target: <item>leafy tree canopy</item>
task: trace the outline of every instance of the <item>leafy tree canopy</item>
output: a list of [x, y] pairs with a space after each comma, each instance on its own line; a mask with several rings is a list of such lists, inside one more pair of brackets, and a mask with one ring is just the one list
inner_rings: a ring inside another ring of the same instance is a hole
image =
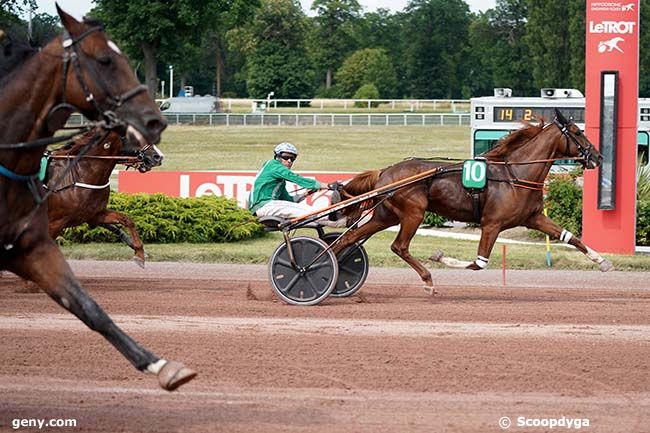
[[337, 86], [342, 97], [351, 97], [358, 89], [364, 85], [371, 84], [375, 86], [378, 91], [381, 98], [393, 98], [396, 94], [397, 78], [391, 60], [383, 49], [363, 49], [352, 54], [343, 64], [336, 74], [336, 78]]
[[249, 95], [254, 98], [265, 98], [269, 92], [274, 92], [274, 98], [309, 98], [313, 96], [314, 86], [313, 68], [306, 49], [306, 38], [308, 21], [297, 0], [264, 0], [250, 23], [229, 33], [230, 46], [246, 56], [246, 83]]

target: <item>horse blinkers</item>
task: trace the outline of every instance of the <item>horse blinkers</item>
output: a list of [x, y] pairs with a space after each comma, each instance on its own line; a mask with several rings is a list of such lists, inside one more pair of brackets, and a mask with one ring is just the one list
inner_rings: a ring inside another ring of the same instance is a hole
[[598, 150], [593, 145], [586, 136], [577, 126], [573, 121], [568, 121], [559, 110], [555, 108], [555, 116], [554, 123], [560, 130], [566, 141], [565, 155], [572, 156], [570, 146], [572, 142], [575, 145], [578, 152], [582, 158], [581, 162], [585, 168], [590, 169], [598, 167], [602, 162], [602, 156]]

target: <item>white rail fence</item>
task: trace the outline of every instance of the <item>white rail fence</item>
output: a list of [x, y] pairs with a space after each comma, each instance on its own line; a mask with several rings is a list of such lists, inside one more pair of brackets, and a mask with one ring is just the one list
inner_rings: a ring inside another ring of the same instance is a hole
[[[388, 126], [470, 126], [470, 114], [460, 113], [423, 113], [379, 114], [346, 114], [292, 113], [282, 114], [254, 113], [163, 113], [170, 124], [230, 126], [296, 126], [300, 127], [321, 126], [369, 126], [373, 127]], [[79, 126], [84, 124], [88, 121], [79, 114], [73, 114], [68, 121], [68, 126]]]
[[411, 100], [405, 99], [236, 99], [222, 98], [221, 103], [222, 109], [230, 111], [236, 107], [247, 106], [259, 107], [262, 103], [267, 111], [280, 108], [306, 109], [326, 111], [358, 109], [371, 109], [378, 106], [383, 110], [418, 111], [422, 110], [433, 111], [440, 111], [456, 113], [461, 112], [470, 113], [470, 100], [436, 99], [415, 99]]

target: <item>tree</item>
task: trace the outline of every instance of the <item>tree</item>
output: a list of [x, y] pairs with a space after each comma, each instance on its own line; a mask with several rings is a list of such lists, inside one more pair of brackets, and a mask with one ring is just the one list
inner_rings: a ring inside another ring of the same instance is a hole
[[341, 97], [352, 97], [357, 90], [363, 86], [371, 84], [376, 87], [381, 98], [393, 98], [396, 94], [396, 89], [397, 81], [394, 69], [389, 57], [383, 49], [363, 49], [352, 54], [343, 64], [336, 74], [336, 80], [339, 91]]
[[389, 57], [395, 70], [397, 81], [396, 92], [394, 96], [398, 97], [404, 94], [407, 82], [405, 78], [405, 73], [406, 67], [404, 57], [404, 53], [408, 47], [409, 43], [404, 36], [404, 13], [399, 13], [391, 14], [389, 10], [380, 8], [375, 12], [369, 12], [364, 14], [356, 27], [355, 36], [358, 49], [369, 48], [382, 48]]
[[[496, 45], [499, 40], [496, 30], [491, 26], [490, 17], [494, 11], [489, 10], [473, 17], [468, 30], [468, 41], [469, 45], [467, 61], [464, 64], [464, 72], [467, 78], [467, 93], [471, 96], [483, 96], [490, 95], [495, 86], [494, 71], [496, 66], [494, 58], [496, 51]], [[510, 85], [503, 87], [512, 87]]]
[[645, 23], [650, 23], [650, 0], [641, 0], [639, 5], [640, 9], [639, 48], [639, 95], [643, 97], [650, 97], [650, 48], [650, 26]]
[[513, 89], [513, 95], [524, 96], [538, 95], [538, 89], [531, 77], [531, 60], [528, 47], [524, 41], [524, 36], [526, 32], [527, 12], [527, 0], [497, 0], [495, 8], [477, 16], [473, 19], [469, 31], [469, 39], [470, 49], [467, 57], [471, 63], [469, 70], [470, 81], [468, 85], [471, 90], [470, 95], [489, 95], [494, 87], [505, 87]]
[[569, 81], [571, 88], [579, 89], [584, 91], [585, 87], [585, 40], [586, 26], [585, 22], [586, 16], [586, 4], [585, 0], [569, 0], [568, 4], [569, 36], [569, 45], [571, 53], [569, 60]]
[[[118, 0], [96, 0], [97, 5], [91, 13], [104, 21], [108, 32], [122, 45], [124, 50], [132, 57], [144, 59], [145, 71], [145, 81], [152, 98], [157, 88], [157, 65], [160, 53], [164, 53], [167, 59], [182, 58], [184, 52], [194, 46], [198, 46], [205, 29], [214, 18], [214, 14], [228, 6], [229, 2], [218, 0], [176, 0], [171, 2], [164, 0], [132, 0], [125, 2]], [[180, 62], [178, 66], [181, 72], [184, 62]]]
[[411, 0], [406, 10], [404, 35], [410, 43], [404, 55], [406, 59], [406, 77], [409, 82], [409, 90], [410, 96], [418, 98], [451, 98], [460, 96], [460, 68], [467, 43], [469, 22], [469, 8], [463, 0]]
[[225, 71], [227, 67], [226, 61], [230, 53], [227, 52], [225, 40], [228, 31], [239, 26], [243, 25], [251, 19], [255, 11], [260, 5], [260, 0], [231, 0], [229, 8], [214, 12], [214, 20], [210, 24], [209, 29], [204, 39], [204, 49], [213, 54], [214, 62], [214, 84], [216, 95], [221, 97], [222, 91], [222, 82]]
[[0, 0], [0, 29], [5, 29], [13, 25], [21, 23], [19, 15], [31, 9], [36, 9], [36, 0]]
[[273, 91], [276, 98], [312, 98], [314, 87], [313, 68], [306, 50], [307, 19], [297, 0], [263, 0], [252, 21], [245, 26], [232, 30], [228, 35], [230, 46], [245, 56], [246, 62], [244, 73], [249, 96], [255, 98], [265, 98], [269, 92]]
[[354, 36], [355, 24], [360, 18], [361, 7], [357, 0], [314, 0], [311, 9], [316, 11], [317, 15], [314, 20], [315, 28], [315, 56], [317, 64], [325, 66], [325, 88], [329, 89], [332, 84], [332, 77], [334, 72], [341, 64], [348, 54], [354, 50]]
[[52, 16], [46, 13], [42, 13], [34, 16], [32, 20], [32, 40], [36, 46], [43, 46], [48, 42], [56, 37], [60, 33], [61, 29], [59, 25], [59, 20], [58, 16]]
[[550, 87], [571, 87], [570, 73], [571, 57], [577, 55], [584, 57], [584, 50], [576, 51], [570, 46], [569, 29], [569, 21], [567, 15], [567, 4], [563, 2], [550, 2], [543, 0], [528, 0], [528, 15], [527, 32], [524, 38], [531, 54], [532, 74], [537, 88]]

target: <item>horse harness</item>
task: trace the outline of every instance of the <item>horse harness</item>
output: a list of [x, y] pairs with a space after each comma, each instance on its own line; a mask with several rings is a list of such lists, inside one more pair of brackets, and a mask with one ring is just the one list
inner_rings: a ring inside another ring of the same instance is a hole
[[[141, 93], [147, 91], [147, 86], [139, 85], [117, 96], [113, 96], [105, 87], [101, 80], [97, 80], [97, 84], [107, 96], [110, 104], [108, 110], [103, 110], [84, 80], [79, 59], [80, 55], [78, 45], [87, 36], [97, 31], [104, 31], [100, 25], [90, 28], [76, 38], [72, 38], [68, 32], [64, 30], [62, 44], [64, 51], [62, 58], [63, 64], [62, 96], [63, 102], [51, 108], [47, 117], [51, 118], [58, 110], [76, 111], [76, 107], [66, 102], [66, 91], [68, 72], [72, 63], [75, 75], [84, 93], [85, 99], [92, 104], [97, 113], [101, 115], [102, 121], [92, 123], [80, 128], [75, 133], [57, 137], [46, 137], [27, 142], [0, 144], [0, 150], [31, 149], [69, 140], [81, 132], [87, 131], [93, 127], [100, 127], [106, 130], [113, 130], [125, 124], [118, 118], [114, 110], [118, 108], [127, 101]], [[31, 175], [22, 175], [15, 173], [0, 164], [0, 175], [16, 181], [27, 182], [36, 201], [40, 204], [38, 195], [34, 193], [35, 189], [32, 185], [38, 177], [38, 172]], [[90, 142], [87, 147], [95, 143]]]
[[63, 32], [63, 41], [62, 45], [64, 50], [63, 61], [63, 75], [62, 88], [63, 102], [54, 107], [50, 111], [50, 115], [57, 110], [75, 108], [66, 102], [66, 92], [67, 76], [72, 63], [75, 75], [84, 93], [86, 101], [91, 103], [96, 111], [109, 126], [107, 129], [114, 129], [124, 124], [119, 119], [114, 111], [124, 104], [125, 102], [143, 92], [147, 92], [147, 86], [140, 84], [120, 95], [114, 96], [105, 87], [102, 80], [97, 80], [96, 84], [101, 88], [110, 104], [109, 109], [103, 110], [99, 103], [94, 96], [83, 77], [80, 61], [80, 52], [77, 45], [85, 38], [96, 31], [103, 31], [102, 26], [95, 26], [90, 28], [76, 38], [72, 38], [70, 34], [65, 29]]
[[[102, 117], [101, 121], [86, 125], [73, 134], [56, 137], [46, 137], [27, 142], [0, 144], [0, 150], [31, 149], [65, 141], [71, 139], [82, 131], [87, 131], [93, 127], [99, 127], [107, 131], [100, 140], [105, 139], [110, 131], [124, 125], [114, 111], [130, 99], [143, 92], [147, 91], [147, 86], [139, 85], [117, 96], [110, 95], [100, 79], [96, 83], [103, 91], [110, 104], [108, 110], [103, 110], [84, 80], [79, 59], [80, 55], [78, 44], [87, 36], [97, 31], [103, 31], [102, 26], [93, 26], [74, 39], [65, 29], [62, 36], [62, 44], [64, 51], [62, 58], [63, 63], [62, 102], [51, 108], [48, 114], [48, 119], [54, 116], [57, 110], [75, 111], [75, 107], [66, 102], [66, 88], [68, 72], [72, 63], [75, 75], [84, 93], [86, 101], [91, 103], [96, 111]], [[18, 174], [0, 164], [0, 175], [14, 181], [26, 183], [36, 204], [30, 213], [24, 218], [25, 222], [16, 235], [14, 241], [3, 245], [4, 252], [12, 250], [13, 246], [27, 229], [32, 218], [40, 207], [47, 199], [52, 190], [42, 195], [38, 183], [40, 171], [29, 175]], [[76, 156], [57, 181], [58, 182], [71, 171], [76, 162], [95, 144], [100, 141], [90, 141]]]

